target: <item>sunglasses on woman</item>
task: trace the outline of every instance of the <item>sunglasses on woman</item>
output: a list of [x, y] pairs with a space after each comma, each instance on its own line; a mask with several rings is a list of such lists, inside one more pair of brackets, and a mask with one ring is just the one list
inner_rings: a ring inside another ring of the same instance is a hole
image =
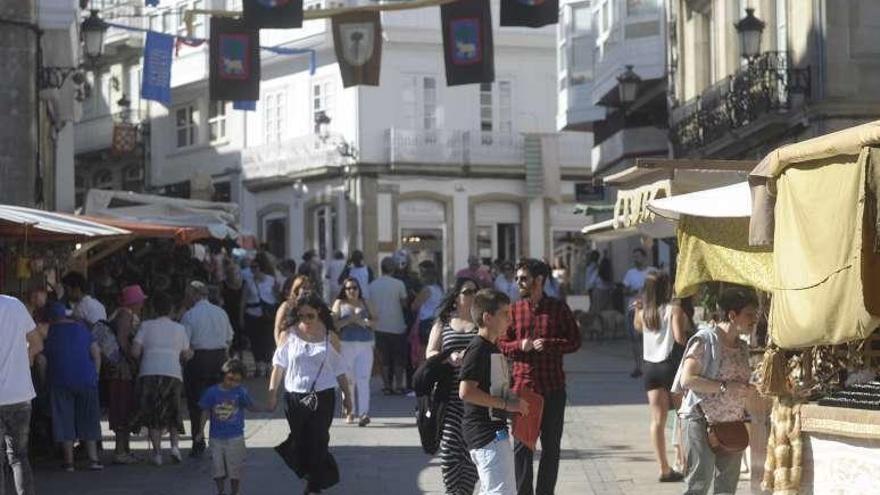
[[301, 321], [308, 322], [316, 320], [319, 316], [315, 313], [304, 313], [298, 315], [298, 319]]
[[465, 289], [460, 292], [461, 295], [466, 296], [472, 296], [477, 293], [477, 289], [468, 288], [470, 289]]

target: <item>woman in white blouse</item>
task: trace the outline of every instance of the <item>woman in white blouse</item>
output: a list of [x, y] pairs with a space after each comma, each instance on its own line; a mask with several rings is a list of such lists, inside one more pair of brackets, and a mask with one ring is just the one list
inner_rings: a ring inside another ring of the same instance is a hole
[[244, 281], [243, 288], [243, 296], [245, 301], [244, 328], [250, 342], [257, 370], [257, 376], [263, 376], [267, 373], [275, 346], [273, 334], [273, 325], [275, 313], [278, 304], [275, 271], [267, 256], [261, 252], [250, 263], [251, 276]]
[[269, 387], [268, 407], [274, 411], [278, 401], [278, 389], [283, 380], [285, 392], [286, 414], [292, 438], [296, 439], [297, 458], [302, 462], [308, 482], [305, 493], [317, 493], [333, 484], [335, 462], [331, 462], [328, 450], [329, 440], [329, 431], [335, 409], [336, 387], [341, 388], [344, 410], [351, 410], [351, 401], [347, 392], [348, 384], [336, 337], [332, 332], [333, 322], [331, 312], [317, 293], [309, 293], [300, 298], [288, 311], [288, 324], [287, 339], [275, 352]]

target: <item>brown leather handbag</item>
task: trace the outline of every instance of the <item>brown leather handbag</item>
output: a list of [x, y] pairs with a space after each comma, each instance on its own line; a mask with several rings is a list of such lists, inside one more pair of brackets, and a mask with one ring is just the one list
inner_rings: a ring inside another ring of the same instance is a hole
[[713, 452], [720, 455], [729, 454], [735, 454], [744, 451], [749, 445], [749, 434], [744, 422], [739, 421], [709, 424], [707, 428], [708, 438], [709, 445]]

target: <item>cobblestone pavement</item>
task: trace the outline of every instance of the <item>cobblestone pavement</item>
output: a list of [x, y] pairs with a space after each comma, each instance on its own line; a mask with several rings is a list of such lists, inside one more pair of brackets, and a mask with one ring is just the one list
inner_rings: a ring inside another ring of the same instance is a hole
[[[569, 403], [562, 447], [562, 459], [556, 493], [562, 495], [677, 494], [682, 492], [683, 484], [657, 483], [657, 469], [648, 440], [648, 409], [641, 381], [629, 378], [631, 366], [628, 348], [621, 342], [601, 344], [587, 342], [581, 351], [566, 358]], [[375, 495], [443, 494], [438, 459], [430, 457], [421, 451], [412, 413], [414, 399], [399, 397], [384, 397], [374, 392], [372, 424], [363, 429], [336, 419], [331, 431], [331, 449], [341, 468], [342, 482], [326, 493]], [[36, 467], [37, 488], [40, 494], [103, 495], [163, 495], [170, 494], [207, 495], [215, 493], [211, 477], [210, 459], [185, 460], [182, 464], [156, 467], [145, 463], [131, 466], [109, 466], [102, 472], [63, 473], [55, 464], [42, 463]], [[271, 448], [286, 438], [287, 426], [280, 412], [273, 414], [253, 414], [248, 417], [246, 432], [248, 455], [242, 494], [302, 493], [303, 485], [284, 465]], [[259, 401], [264, 397], [264, 380], [251, 380], [248, 387]], [[146, 453], [147, 443], [140, 439], [132, 445], [142, 454]], [[739, 493], [748, 493], [747, 483], [741, 480]], [[190, 442], [186, 436], [182, 443], [186, 455]], [[112, 448], [111, 440], [104, 445]]]

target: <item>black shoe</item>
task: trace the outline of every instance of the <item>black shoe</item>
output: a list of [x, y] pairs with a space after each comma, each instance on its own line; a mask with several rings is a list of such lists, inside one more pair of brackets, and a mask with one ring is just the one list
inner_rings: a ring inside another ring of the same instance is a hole
[[200, 457], [204, 453], [206, 449], [206, 445], [204, 439], [199, 441], [194, 441], [189, 456], [191, 458], [196, 458]]
[[670, 470], [670, 472], [664, 475], [659, 478], [659, 482], [678, 482], [683, 481], [684, 475], [674, 470]]

